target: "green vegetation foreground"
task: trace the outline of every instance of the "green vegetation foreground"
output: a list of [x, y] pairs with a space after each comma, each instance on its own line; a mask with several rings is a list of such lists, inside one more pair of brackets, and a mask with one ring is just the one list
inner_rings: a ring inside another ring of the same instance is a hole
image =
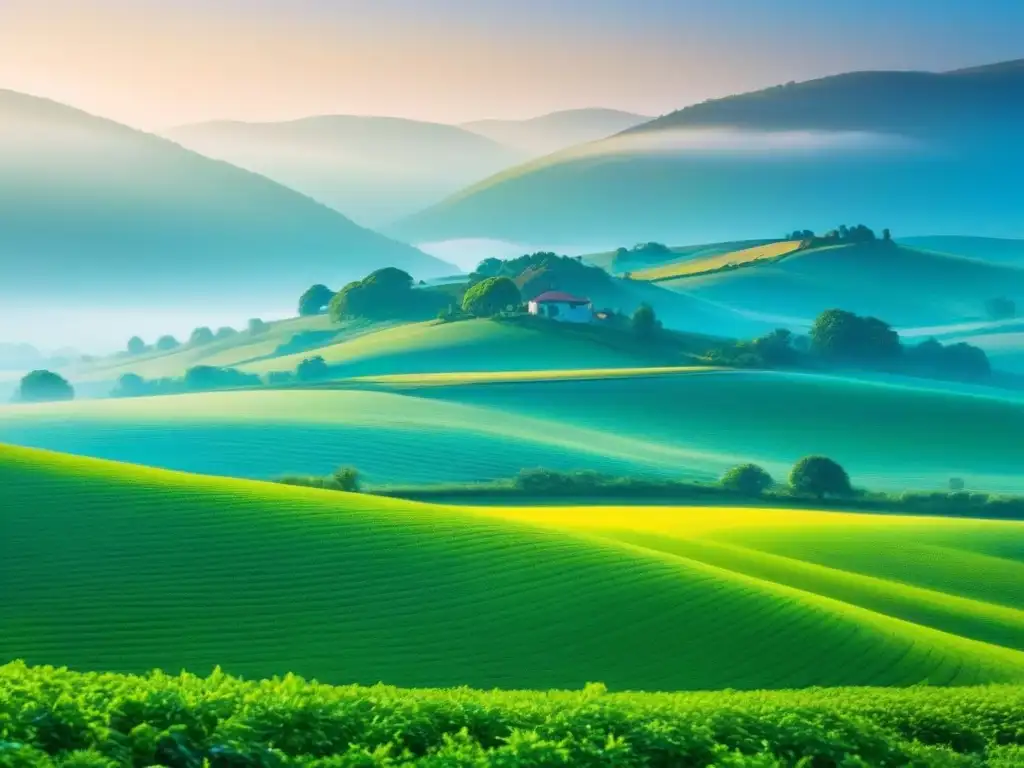
[[326, 682], [432, 687], [576, 689], [595, 679], [615, 690], [781, 689], [811, 686], [1024, 683], [1023, 523], [743, 508], [519, 507], [476, 509], [177, 473], [0, 446], [3, 609], [0, 613], [0, 663], [15, 659], [82, 669], [138, 673], [156, 668], [207, 673], [219, 664], [229, 673], [261, 678], [290, 672]]
[[470, 690], [405, 690], [387, 687], [329, 687], [290, 676], [263, 682], [243, 682], [217, 671], [210, 677], [152, 675], [145, 677], [77, 673], [16, 663], [0, 668], [0, 763], [7, 768], [114, 768], [118, 766], [317, 768], [428, 766], [505, 766], [716, 766], [720, 768], [780, 768], [788, 766], [963, 768], [978, 766], [1013, 768], [1024, 763], [1024, 688], [1007, 686], [961, 689], [840, 689], [785, 692], [665, 694], [609, 694], [597, 683], [576, 692], [482, 692]]

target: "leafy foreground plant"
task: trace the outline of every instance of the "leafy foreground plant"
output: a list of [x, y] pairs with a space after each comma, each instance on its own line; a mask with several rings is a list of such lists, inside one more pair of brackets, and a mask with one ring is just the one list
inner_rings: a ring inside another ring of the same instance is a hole
[[294, 677], [247, 683], [216, 670], [206, 679], [193, 676], [85, 674], [15, 663], [0, 668], [0, 766], [7, 768], [102, 768], [161, 765], [176, 768], [243, 766], [334, 768], [353, 766], [711, 766], [723, 768], [938, 766], [1021, 766], [1024, 759], [1024, 687], [873, 689], [820, 689], [786, 692], [666, 694], [631, 693], [610, 694], [597, 683], [577, 692], [480, 692], [467, 689], [405, 690], [387, 687], [332, 687]]

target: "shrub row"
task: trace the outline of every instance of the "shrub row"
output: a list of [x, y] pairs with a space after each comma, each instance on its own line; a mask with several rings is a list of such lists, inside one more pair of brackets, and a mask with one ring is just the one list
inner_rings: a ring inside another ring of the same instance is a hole
[[0, 764], [7, 768], [113, 768], [117, 766], [319, 768], [367, 766], [716, 766], [723, 768], [942, 766], [1019, 766], [1024, 755], [1024, 687], [879, 689], [823, 689], [793, 692], [662, 694], [610, 694], [598, 683], [576, 692], [481, 692], [469, 690], [404, 690], [387, 687], [330, 687], [293, 677], [246, 683], [216, 671], [209, 677], [152, 675], [81, 674], [14, 663], [0, 669]]

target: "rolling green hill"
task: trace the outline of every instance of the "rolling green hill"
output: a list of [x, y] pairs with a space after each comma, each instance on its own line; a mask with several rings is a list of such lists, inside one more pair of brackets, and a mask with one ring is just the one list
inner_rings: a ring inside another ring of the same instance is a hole
[[612, 474], [711, 480], [736, 463], [754, 460], [781, 480], [799, 457], [813, 453], [829, 455], [845, 466], [859, 486], [896, 491], [944, 489], [950, 477], [962, 477], [970, 490], [1024, 493], [1023, 462], [1024, 401], [928, 388], [927, 384], [906, 385], [800, 374], [702, 370], [618, 372], [595, 379], [589, 371], [515, 375], [503, 370], [488, 380], [473, 375], [341, 382], [312, 389], [267, 390], [0, 407], [0, 441], [209, 474], [267, 479], [285, 473], [323, 474], [342, 464], [356, 466], [371, 483], [426, 484], [508, 478], [524, 468], [593, 469]]
[[[0, 619], [0, 659], [128, 672], [153, 669], [209, 671], [216, 665], [251, 678], [292, 672], [327, 682], [523, 688], [577, 688], [597, 678], [613, 689], [787, 688], [814, 685], [974, 684], [1024, 680], [1024, 606], [1019, 593], [1023, 524], [760, 511], [603, 509], [590, 521], [581, 510], [552, 510], [538, 525], [535, 510], [470, 510], [173, 473], [6, 447], [0, 449], [0, 481], [6, 497], [0, 512], [9, 549], [0, 563], [0, 575], [10, 587]], [[843, 532], [871, 542], [869, 562], [863, 544], [844, 543]]]
[[771, 315], [804, 318], [808, 323], [824, 309], [839, 308], [880, 318], [896, 326], [935, 325], [985, 317], [985, 302], [996, 296], [1024, 294], [1024, 269], [875, 242], [813, 249], [796, 253], [775, 263], [750, 265], [744, 268], [662, 282], [658, 285], [681, 291], [693, 297]]
[[1024, 240], [970, 236], [922, 236], [918, 237], [899, 238], [899, 242], [910, 247], [1018, 267], [1024, 267]]
[[1024, 157], [1015, 138], [1024, 126], [1024, 67], [1017, 65], [951, 73], [901, 72], [856, 72], [703, 102], [596, 142], [573, 147], [502, 172], [392, 226], [389, 231], [414, 243], [473, 237], [556, 244], [579, 242], [693, 242], [758, 237], [804, 223], [819, 230], [849, 219], [883, 222], [895, 232], [976, 232], [1021, 237], [1016, 215], [1022, 204], [1021, 190], [1007, 181], [1024, 170]]
[[192, 150], [266, 176], [322, 202], [368, 226], [376, 226], [413, 213], [478, 180], [525, 160], [528, 154], [461, 127], [398, 118], [326, 115], [279, 123], [251, 123], [222, 121], [183, 126], [166, 132], [167, 137]]
[[421, 278], [452, 273], [454, 268], [411, 247], [362, 228], [331, 209], [263, 177], [193, 153], [169, 141], [47, 100], [0, 90], [0, 265], [6, 277], [0, 288], [5, 307], [59, 303], [63, 308], [197, 307], [216, 302], [219, 310], [234, 306], [253, 312], [262, 306], [289, 303], [312, 283], [340, 284], [383, 266], [397, 266]]

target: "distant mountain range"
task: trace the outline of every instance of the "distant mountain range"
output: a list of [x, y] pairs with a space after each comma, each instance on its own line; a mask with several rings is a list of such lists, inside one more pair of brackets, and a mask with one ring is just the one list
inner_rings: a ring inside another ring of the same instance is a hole
[[531, 157], [527, 153], [507, 147], [482, 135], [455, 126], [386, 117], [363, 117], [339, 115], [312, 117], [289, 122], [269, 123], [213, 122], [185, 126], [165, 132], [166, 137], [194, 151], [264, 175], [324, 203], [369, 227], [388, 222], [434, 203], [465, 186]]
[[789, 225], [823, 230], [843, 221], [861, 221], [905, 235], [944, 232], [1007, 237], [1024, 236], [1024, 187], [1019, 183], [1024, 167], [1024, 60], [946, 73], [902, 72], [852, 73], [705, 102], [628, 129], [615, 136], [568, 149], [493, 176], [387, 230], [416, 243], [475, 237], [550, 244], [586, 241], [628, 246], [641, 241], [689, 242], [763, 237]]
[[259, 173], [324, 203], [369, 227], [384, 225], [428, 207], [463, 188], [522, 162], [585, 142], [605, 138], [650, 119], [639, 115], [604, 109], [564, 111], [527, 120], [485, 120], [457, 126], [388, 117], [325, 115], [278, 123], [212, 122], [183, 126], [166, 131], [164, 136], [201, 154]]
[[400, 267], [420, 278], [452, 273], [452, 267], [411, 247], [362, 228], [335, 211], [266, 178], [202, 156], [162, 139], [54, 102], [0, 90], [0, 289], [0, 299], [9, 304], [49, 302], [145, 307], [157, 302], [253, 306], [292, 298], [315, 281], [337, 285], [385, 265]]
[[525, 120], [482, 120], [461, 124], [464, 128], [521, 151], [531, 157], [542, 156], [584, 143], [606, 138], [649, 121], [650, 117], [612, 109], [591, 108], [561, 111]]

